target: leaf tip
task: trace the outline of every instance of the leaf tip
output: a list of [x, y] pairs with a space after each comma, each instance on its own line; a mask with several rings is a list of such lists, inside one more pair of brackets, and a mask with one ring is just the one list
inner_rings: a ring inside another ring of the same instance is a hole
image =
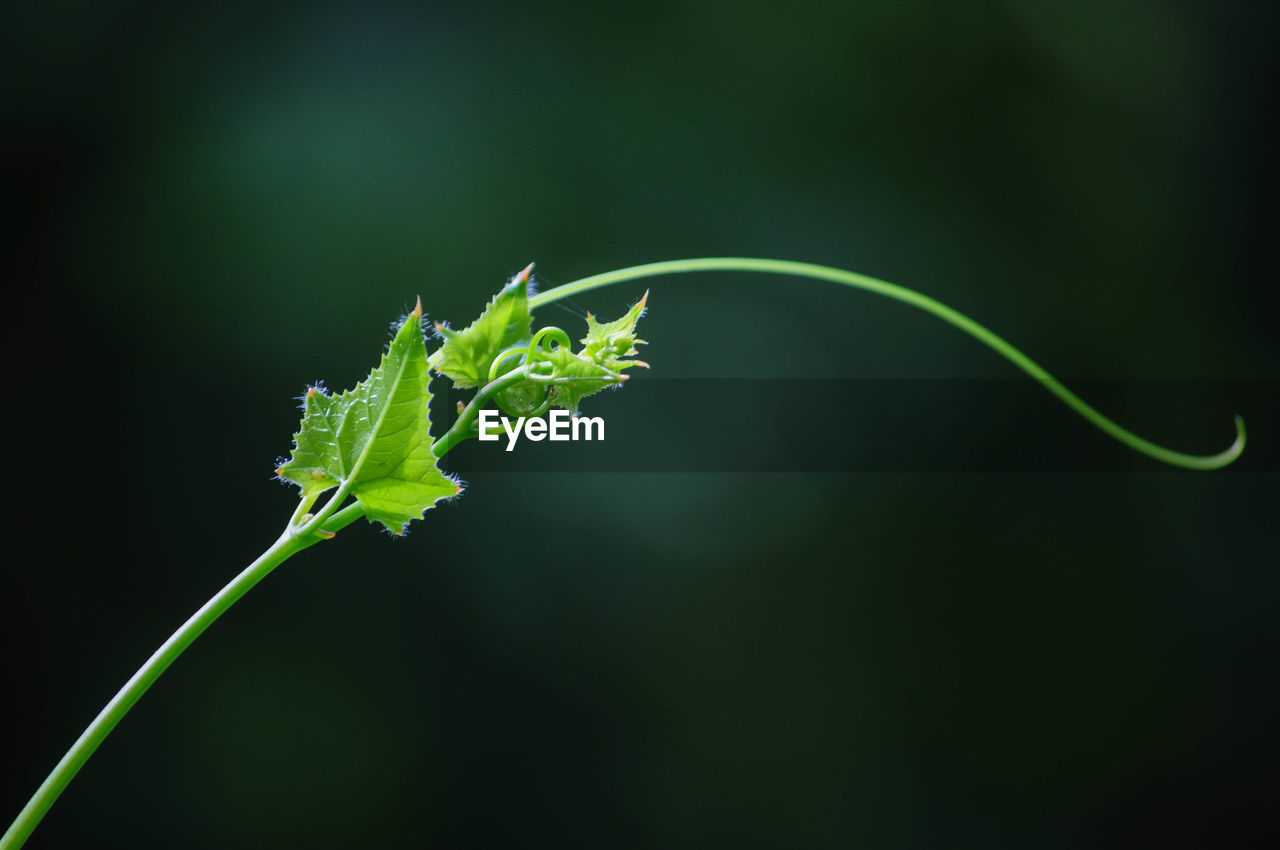
[[415, 308], [409, 314], [409, 318], [419, 320], [423, 317], [423, 307], [420, 296], [417, 296]]
[[450, 499], [455, 498], [464, 492], [466, 485], [456, 474], [446, 474], [446, 478], [454, 485], [454, 492], [452, 496], [444, 497], [446, 499]]
[[528, 283], [535, 265], [532, 261], [520, 272], [513, 279], [512, 283]]

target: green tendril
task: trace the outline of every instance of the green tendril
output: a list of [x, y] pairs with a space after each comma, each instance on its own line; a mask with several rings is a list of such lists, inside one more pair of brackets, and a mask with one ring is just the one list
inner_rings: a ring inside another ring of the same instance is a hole
[[995, 351], [1040, 383], [1048, 391], [1091, 424], [1127, 447], [1163, 463], [1190, 470], [1215, 470], [1229, 465], [1242, 454], [1246, 441], [1245, 424], [1240, 416], [1235, 417], [1235, 441], [1226, 450], [1210, 455], [1195, 455], [1171, 450], [1140, 437], [1102, 414], [1068, 389], [1037, 363], [994, 332], [943, 303], [908, 288], [854, 272], [815, 264], [763, 258], [715, 257], [660, 262], [630, 267], [588, 277], [548, 290], [530, 298], [530, 309], [537, 308], [563, 298], [627, 281], [670, 274], [728, 271], [779, 274], [828, 281], [874, 293], [921, 309], [965, 332]]
[[490, 366], [488, 373], [488, 381], [491, 382], [497, 379], [501, 365], [507, 360], [514, 356], [526, 354], [526, 346], [514, 346], [499, 353]]
[[542, 349], [542, 341], [549, 336], [552, 342], [558, 343], [562, 348], [572, 349], [572, 342], [565, 331], [557, 327], [549, 326], [541, 329], [532, 337], [527, 349], [526, 362], [532, 364], [537, 360], [543, 359], [543, 352], [551, 349]]

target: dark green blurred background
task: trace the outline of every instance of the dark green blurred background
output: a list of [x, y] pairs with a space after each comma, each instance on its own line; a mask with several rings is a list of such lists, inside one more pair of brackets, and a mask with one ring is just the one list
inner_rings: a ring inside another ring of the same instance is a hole
[[[1225, 410], [1151, 392], [1111, 409], [1147, 437], [1195, 452], [1223, 448], [1238, 408], [1256, 441], [1238, 470], [1194, 476], [1129, 457], [1110, 472], [851, 474], [472, 474], [467, 493], [395, 543], [363, 524], [288, 564], [242, 601], [181, 659], [106, 742], [40, 827], [30, 847], [706, 846], [1025, 847], [1256, 846], [1278, 836], [1276, 465], [1247, 465], [1276, 440], [1277, 205], [1277, 6], [1259, 2], [897, 2], [757, 5], [721, 2], [433, 6], [108, 3], [7, 4], [3, 18], [6, 447], [10, 458], [0, 609], [3, 730], [0, 817], [6, 824], [86, 723], [167, 634], [276, 536], [295, 501], [270, 475], [298, 420], [294, 399], [315, 378], [343, 388], [366, 374], [394, 318], [420, 294], [431, 316], [466, 323], [505, 277], [535, 259], [545, 286], [636, 262], [711, 254], [770, 256], [835, 264], [919, 288], [987, 323], [1063, 378], [1255, 379], [1264, 390]], [[671, 378], [1002, 378], [1014, 371], [971, 340], [908, 308], [822, 284], [738, 274], [653, 281], [645, 382]], [[922, 435], [987, 431], [1019, 440], [1019, 410], [956, 406], [908, 424]], [[578, 298], [581, 308], [616, 314], [645, 288], [638, 283]], [[770, 444], [748, 428], [723, 438], [760, 453]], [[1115, 452], [1105, 438], [1081, 427], [1081, 451]], [[884, 438], [841, 422], [842, 437], [874, 447]], [[669, 419], [683, 412], [636, 405], [630, 416]], [[578, 318], [550, 307], [541, 318], [575, 330]], [[608, 400], [611, 418], [628, 416], [625, 393]]]

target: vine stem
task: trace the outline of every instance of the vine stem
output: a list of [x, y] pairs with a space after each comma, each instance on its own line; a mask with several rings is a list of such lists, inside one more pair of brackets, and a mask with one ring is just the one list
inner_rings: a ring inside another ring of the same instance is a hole
[[[60, 760], [0, 840], [0, 850], [16, 850], [22, 846], [58, 797], [110, 732], [160, 676], [212, 623], [279, 565], [298, 552], [328, 538], [365, 514], [358, 502], [342, 507], [350, 488], [345, 482], [316, 515], [302, 522], [315, 497], [302, 500], [281, 537], [178, 628], [113, 697]], [[990, 330], [943, 303], [908, 288], [846, 270], [814, 264], [762, 258], [716, 257], [661, 262], [625, 268], [585, 278], [534, 295], [528, 302], [533, 309], [576, 294], [632, 280], [671, 274], [724, 271], [771, 273], [829, 281], [882, 295], [928, 312], [984, 343], [1035, 379], [1086, 420], [1126, 446], [1162, 462], [1189, 469], [1208, 470], [1224, 467], [1239, 457], [1245, 446], [1244, 420], [1236, 416], [1236, 441], [1227, 449], [1215, 455], [1192, 455], [1170, 450], [1142, 438], [1113, 422], [1074, 394], [1030, 358]], [[438, 458], [470, 434], [470, 425], [481, 405], [499, 390], [527, 375], [527, 368], [500, 377], [482, 388], [452, 429], [432, 446]], [[431, 367], [441, 362], [440, 350], [427, 359]]]
[[671, 274], [734, 271], [778, 274], [827, 281], [874, 293], [918, 308], [950, 324], [988, 346], [1037, 381], [1048, 391], [1091, 424], [1127, 447], [1163, 463], [1190, 470], [1212, 470], [1227, 466], [1241, 455], [1247, 442], [1244, 421], [1239, 415], [1235, 417], [1236, 439], [1227, 449], [1211, 455], [1195, 455], [1172, 450], [1142, 438], [1105, 416], [1066, 387], [1036, 362], [997, 334], [956, 310], [930, 297], [909, 288], [850, 271], [816, 264], [764, 258], [712, 257], [659, 262], [620, 269], [588, 277], [547, 290], [530, 298], [531, 309], [588, 291], [628, 281]]
[[98, 714], [54, 768], [0, 839], [0, 850], [16, 850], [22, 846], [63, 791], [106, 737], [172, 663], [214, 622], [236, 602], [277, 567], [295, 554], [332, 536], [365, 514], [358, 501], [338, 510], [341, 500], [337, 493], [310, 522], [299, 525], [298, 520], [315, 499], [313, 495], [303, 499], [286, 529], [272, 545], [181, 625], [135, 673]]
[[442, 457], [461, 441], [473, 435], [471, 426], [485, 404], [500, 390], [526, 379], [529, 375], [529, 368], [525, 365], [491, 381], [480, 389], [461, 413], [451, 429], [432, 445], [432, 452], [437, 457]]
[[275, 543], [196, 612], [151, 656], [106, 705], [75, 742], [44, 781], [0, 840], [0, 850], [15, 850], [23, 844], [68, 784], [105, 738], [138, 700], [185, 649], [236, 601], [287, 558], [314, 542], [297, 536], [288, 528]]

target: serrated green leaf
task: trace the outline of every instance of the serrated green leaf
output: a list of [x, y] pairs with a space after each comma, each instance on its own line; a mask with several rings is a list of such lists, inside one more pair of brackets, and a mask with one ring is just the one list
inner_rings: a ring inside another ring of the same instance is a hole
[[[618, 360], [623, 357], [638, 354], [634, 346], [645, 342], [636, 338], [635, 325], [644, 312], [648, 296], [648, 292], [622, 317], [611, 322], [599, 323], [592, 314], [587, 313], [588, 335], [580, 340], [584, 347], [581, 354], [599, 363], [615, 368]], [[633, 365], [639, 365], [633, 361]]]
[[458, 494], [462, 488], [438, 469], [432, 447], [429, 412], [429, 373], [419, 307], [405, 319], [379, 364], [364, 381], [351, 390], [331, 397], [318, 387], [307, 391], [303, 418], [290, 459], [276, 473], [282, 478], [299, 485], [305, 495], [315, 495], [346, 483], [371, 521], [378, 521], [397, 534], [440, 500]]
[[530, 268], [518, 275], [493, 298], [479, 318], [462, 331], [455, 331], [440, 323], [435, 327], [444, 340], [437, 370], [451, 379], [457, 388], [477, 387], [487, 383], [490, 368], [495, 358], [502, 350], [531, 337], [531, 317], [528, 304], [528, 282]]
[[337, 433], [342, 417], [342, 406], [321, 387], [315, 386], [308, 389], [303, 401], [304, 412], [299, 432], [294, 435], [295, 444], [289, 461], [277, 469], [277, 475], [298, 485], [305, 496], [316, 495], [338, 486], [342, 476], [341, 457], [337, 451]]

